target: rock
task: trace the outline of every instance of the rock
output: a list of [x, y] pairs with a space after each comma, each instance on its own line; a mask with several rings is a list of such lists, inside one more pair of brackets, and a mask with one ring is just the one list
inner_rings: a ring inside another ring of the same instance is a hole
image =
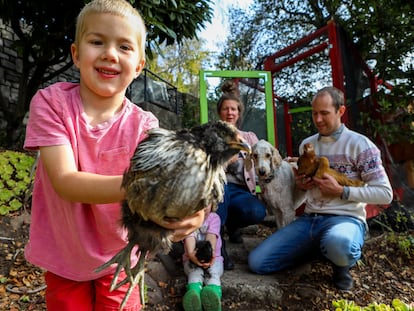
[[[225, 271], [222, 277], [222, 282], [223, 304], [247, 305], [260, 306], [276, 306], [281, 303], [282, 295], [280, 288], [278, 279], [273, 275], [266, 275], [266, 276], [254, 274], [248, 270], [247, 261], [248, 252], [261, 242], [262, 238], [252, 235], [257, 231], [256, 227], [252, 226], [243, 230], [243, 238], [244, 242], [240, 244], [227, 243], [227, 249], [230, 256], [235, 262], [235, 269], [230, 271]], [[161, 285], [156, 287], [155, 292], [147, 292], [152, 306], [160, 303], [165, 295], [174, 296], [178, 296], [180, 301], [185, 292], [186, 279], [180, 259], [179, 247], [175, 247], [172, 255], [159, 255], [148, 263], [147, 276], [147, 280], [153, 284]], [[166, 283], [174, 289], [167, 291], [161, 286]], [[250, 309], [249, 310], [253, 311], [266, 310], [264, 309]], [[246, 310], [242, 306], [240, 310]], [[154, 287], [147, 283], [150, 288]]]

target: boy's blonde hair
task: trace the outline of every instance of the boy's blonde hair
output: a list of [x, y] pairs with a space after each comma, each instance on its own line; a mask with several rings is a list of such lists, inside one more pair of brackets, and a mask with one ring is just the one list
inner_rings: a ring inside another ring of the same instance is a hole
[[85, 21], [88, 16], [92, 14], [97, 14], [106, 13], [115, 15], [127, 18], [131, 20], [131, 26], [137, 31], [138, 35], [137, 40], [140, 54], [144, 60], [145, 56], [146, 28], [142, 17], [139, 13], [131, 4], [124, 0], [93, 0], [84, 6], [77, 18], [76, 30], [75, 37], [75, 44], [78, 45], [85, 30]]

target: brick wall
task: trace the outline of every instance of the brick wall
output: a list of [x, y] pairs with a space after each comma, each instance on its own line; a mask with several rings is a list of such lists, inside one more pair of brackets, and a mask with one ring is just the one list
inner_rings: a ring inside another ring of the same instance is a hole
[[13, 43], [16, 37], [9, 27], [6, 26], [0, 18], [0, 28], [1, 32], [0, 41], [0, 88], [2, 99], [8, 102], [13, 102], [16, 100], [18, 92], [18, 81], [22, 67], [22, 62], [17, 56], [17, 52], [13, 48]]

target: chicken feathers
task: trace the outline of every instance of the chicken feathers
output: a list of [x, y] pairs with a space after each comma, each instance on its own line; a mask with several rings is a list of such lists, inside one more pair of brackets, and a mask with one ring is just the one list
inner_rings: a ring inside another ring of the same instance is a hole
[[[160, 251], [168, 252], [172, 244], [171, 238], [173, 232], [159, 225], [165, 222], [178, 221], [197, 212], [210, 205], [214, 211], [217, 205], [223, 198], [225, 178], [224, 167], [227, 161], [234, 155], [243, 150], [250, 152], [250, 146], [243, 140], [234, 126], [221, 121], [217, 121], [187, 129], [172, 131], [160, 128], [150, 130], [147, 137], [138, 146], [131, 160], [129, 169], [124, 173], [122, 185], [126, 192], [125, 199], [122, 204], [122, 225], [128, 230], [128, 245], [117, 254], [109, 261], [95, 270], [100, 272], [113, 264], [117, 266], [111, 286], [111, 291], [129, 282], [129, 288], [121, 305], [122, 309], [136, 284], [140, 283], [141, 302], [144, 303], [143, 291], [144, 285], [145, 261], [149, 253], [155, 254]], [[136, 265], [131, 268], [131, 253], [135, 245], [139, 246], [137, 253], [138, 261]], [[118, 283], [118, 275], [123, 268], [128, 276]]]
[[324, 173], [327, 173], [335, 178], [340, 185], [345, 186], [352, 186], [359, 187], [364, 185], [363, 181], [357, 179], [353, 179], [349, 178], [346, 174], [341, 173], [331, 168], [329, 162], [328, 158], [324, 157], [317, 157], [315, 151], [314, 146], [310, 143], [305, 143], [303, 149], [303, 153], [298, 159], [297, 164], [298, 168], [297, 173], [299, 175], [304, 175], [307, 177], [312, 177], [323, 178]]

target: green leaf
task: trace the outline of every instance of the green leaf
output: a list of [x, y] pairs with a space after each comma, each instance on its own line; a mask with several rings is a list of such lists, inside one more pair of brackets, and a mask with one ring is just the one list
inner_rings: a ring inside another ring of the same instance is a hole
[[10, 207], [10, 211], [15, 211], [19, 210], [22, 206], [22, 204], [19, 200], [15, 199], [11, 200], [13, 201], [10, 201], [9, 205]]

